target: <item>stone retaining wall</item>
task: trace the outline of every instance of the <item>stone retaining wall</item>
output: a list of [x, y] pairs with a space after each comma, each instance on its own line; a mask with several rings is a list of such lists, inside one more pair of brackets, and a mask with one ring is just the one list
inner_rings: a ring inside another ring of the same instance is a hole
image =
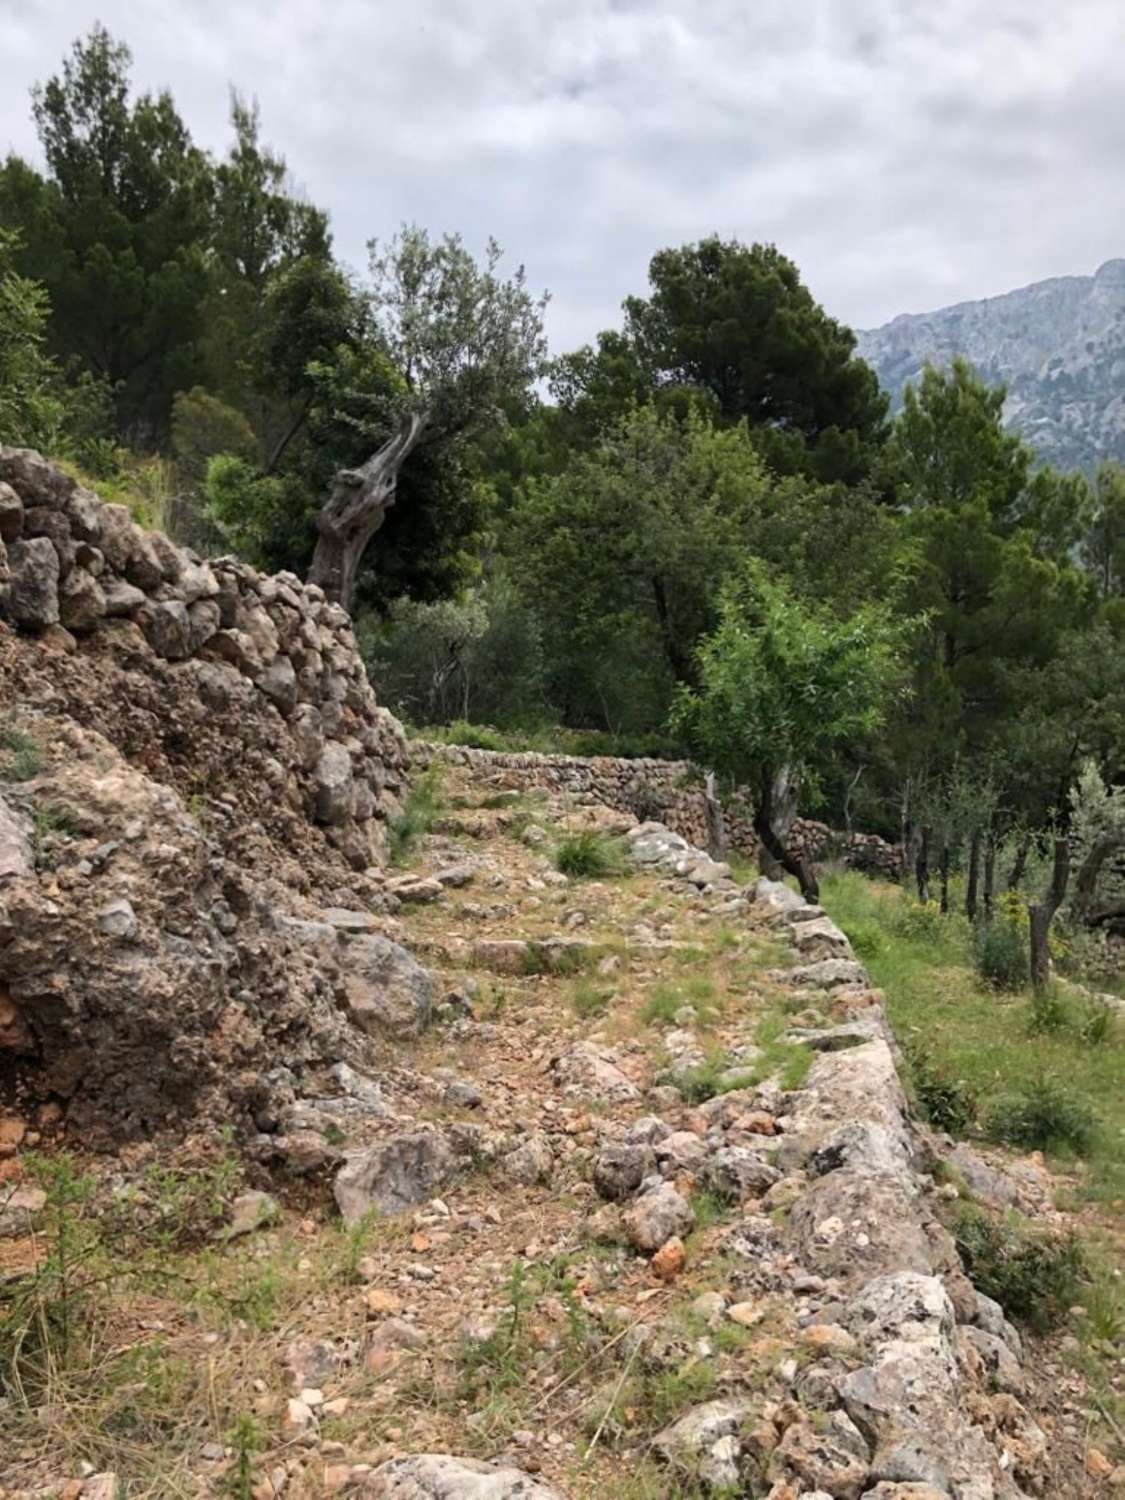
[[[703, 770], [691, 762], [644, 758], [582, 757], [524, 752], [500, 752], [414, 740], [410, 747], [413, 758], [422, 765], [436, 759], [467, 766], [505, 787], [568, 793], [581, 800], [594, 801], [635, 816], [638, 822], [658, 820], [696, 846], [708, 846], [708, 822]], [[837, 857], [866, 872], [897, 879], [901, 869], [900, 850], [875, 835], [839, 833], [812, 819], [798, 819], [790, 833], [790, 846], [807, 859]], [[747, 798], [737, 794], [724, 805], [724, 825], [729, 849], [755, 858], [758, 848]]]
[[[252, 717], [272, 719], [277, 781], [296, 791], [306, 813], [358, 869], [380, 860], [385, 820], [398, 809], [408, 761], [401, 725], [374, 700], [346, 612], [288, 572], [268, 577], [232, 557], [208, 560], [136, 525], [125, 506], [107, 504], [33, 450], [0, 447], [0, 621], [66, 655], [103, 646], [165, 680], [178, 696], [224, 711], [250, 694]], [[185, 707], [170, 700], [169, 715], [191, 719]]]

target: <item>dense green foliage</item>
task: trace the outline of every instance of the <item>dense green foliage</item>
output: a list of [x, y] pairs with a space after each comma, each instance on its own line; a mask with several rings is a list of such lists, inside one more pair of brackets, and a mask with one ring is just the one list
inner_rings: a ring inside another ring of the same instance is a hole
[[424, 413], [428, 436], [404, 460], [394, 502], [366, 555], [355, 594], [365, 652], [384, 699], [416, 724], [468, 723], [542, 746], [561, 723], [606, 745], [700, 750], [733, 778], [784, 770], [831, 817], [891, 835], [929, 830], [929, 880], [947, 896], [949, 876], [988, 856], [1001, 882], [1028, 834], [1023, 885], [1038, 879], [1045, 831], [1070, 817], [1070, 789], [1088, 762], [1111, 788], [1121, 777], [1125, 721], [1125, 476], [1108, 467], [1093, 481], [1044, 469], [1002, 422], [1003, 397], [962, 364], [925, 372], [894, 419], [849, 330], [826, 315], [778, 247], [707, 237], [653, 254], [646, 287], [625, 300], [619, 325], [549, 364], [546, 390], [535, 388], [541, 307], [526, 294], [522, 272], [501, 280], [494, 246], [476, 263], [457, 237], [374, 223], [370, 273], [361, 281], [335, 260], [327, 214], [292, 188], [283, 158], [265, 143], [256, 109], [233, 96], [230, 146], [221, 157], [199, 149], [170, 94], [133, 92], [128, 48], [97, 26], [32, 95], [43, 168], [11, 155], [0, 168], [0, 435], [74, 459], [107, 493], [202, 549], [232, 547], [267, 568], [307, 569], [331, 477], [366, 461], [409, 412]]

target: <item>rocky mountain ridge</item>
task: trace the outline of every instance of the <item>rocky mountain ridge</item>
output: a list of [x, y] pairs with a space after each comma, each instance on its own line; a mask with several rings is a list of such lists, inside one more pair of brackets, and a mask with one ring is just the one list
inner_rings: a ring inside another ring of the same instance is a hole
[[1092, 275], [1051, 278], [999, 296], [964, 302], [923, 314], [901, 314], [880, 328], [858, 331], [858, 353], [873, 366], [897, 410], [905, 383], [917, 380], [926, 364], [946, 365], [956, 356], [964, 356], [988, 383], [1008, 385], [1005, 420], [1033, 446], [1042, 461], [1062, 468], [1092, 471], [1104, 461], [1125, 462], [1125, 259], [1110, 259]]

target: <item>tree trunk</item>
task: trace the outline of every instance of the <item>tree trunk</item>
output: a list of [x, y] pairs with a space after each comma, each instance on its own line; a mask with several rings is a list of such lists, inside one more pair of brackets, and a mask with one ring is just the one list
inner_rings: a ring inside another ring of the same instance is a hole
[[811, 868], [805, 864], [804, 860], [792, 854], [777, 833], [773, 825], [774, 793], [774, 778], [767, 770], [761, 776], [760, 793], [755, 805], [754, 828], [760, 844], [778, 865], [796, 879], [806, 900], [815, 904], [819, 899], [819, 886]]
[[994, 895], [996, 844], [994, 834], [990, 831], [986, 837], [984, 859], [984, 876], [983, 905], [985, 920], [991, 922], [994, 906]]
[[929, 857], [931, 830], [930, 826], [923, 826], [921, 832], [921, 840], [916, 865], [916, 878], [919, 902], [927, 905], [930, 899], [929, 878]]
[[655, 609], [665, 651], [666, 660], [676, 682], [686, 684], [691, 680], [691, 664], [689, 656], [678, 637], [672, 620], [663, 579], [655, 575], [651, 580]]
[[1113, 832], [1102, 836], [1096, 840], [1079, 869], [1076, 880], [1075, 903], [1079, 915], [1087, 922], [1093, 918], [1094, 900], [1098, 878], [1107, 859], [1125, 847], [1125, 832]]
[[966, 891], [966, 914], [971, 923], [976, 920], [977, 913], [979, 876], [981, 849], [981, 832], [975, 828], [971, 836]]
[[1055, 838], [1052, 878], [1050, 886], [1042, 901], [1029, 908], [1030, 965], [1032, 984], [1037, 991], [1043, 989], [1048, 981], [1050, 973], [1049, 934], [1051, 923], [1065, 896], [1069, 877], [1069, 844], [1066, 838]]
[[1007, 879], [1007, 887], [1010, 892], [1017, 889], [1023, 877], [1030, 848], [1030, 834], [1024, 834], [1018, 844], [1015, 858]]
[[318, 538], [307, 581], [320, 586], [329, 599], [350, 609], [359, 565], [368, 542], [384, 521], [388, 509], [394, 504], [398, 475], [405, 460], [418, 445], [429, 419], [424, 411], [404, 417], [396, 434], [356, 469], [342, 469], [336, 473], [326, 501], [317, 520]]
[[939, 864], [940, 876], [940, 910], [943, 915], [948, 913], [949, 902], [950, 849], [947, 837], [943, 837]]

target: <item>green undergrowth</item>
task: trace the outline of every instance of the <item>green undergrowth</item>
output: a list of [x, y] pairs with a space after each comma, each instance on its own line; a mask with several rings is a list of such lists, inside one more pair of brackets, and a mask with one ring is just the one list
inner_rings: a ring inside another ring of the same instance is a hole
[[1125, 1199], [1125, 1043], [1120, 1025], [1103, 1009], [1095, 1010], [1054, 988], [1036, 1001], [1028, 989], [1004, 989], [979, 977], [974, 964], [973, 938], [965, 919], [914, 903], [900, 888], [847, 872], [824, 877], [822, 903], [845, 932], [859, 934], [872, 980], [884, 991], [889, 1017], [909, 1061], [909, 1082], [921, 1112], [937, 1126], [952, 1133], [1007, 1143], [1020, 1150], [1042, 1149], [1064, 1164], [1079, 1167], [1082, 1197], [1107, 1202]]
[[566, 834], [559, 840], [554, 852], [554, 865], [561, 873], [573, 878], [605, 879], [623, 875], [628, 867], [625, 852], [620, 841], [594, 831], [585, 830]]
[[413, 856], [420, 841], [429, 831], [446, 806], [441, 771], [438, 766], [431, 766], [413, 781], [402, 810], [389, 824], [389, 851], [392, 865], [405, 866]]
[[460, 720], [447, 725], [423, 726], [412, 732], [421, 740], [498, 752], [554, 754], [584, 757], [684, 759], [687, 754], [682, 744], [662, 734], [624, 734], [549, 725], [504, 730]]

